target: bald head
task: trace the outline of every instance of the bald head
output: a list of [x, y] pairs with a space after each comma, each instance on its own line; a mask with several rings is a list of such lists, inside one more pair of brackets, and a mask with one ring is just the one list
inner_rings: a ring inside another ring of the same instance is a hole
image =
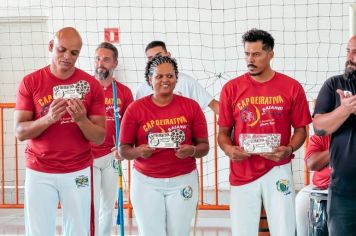
[[355, 35], [350, 38], [350, 39], [347, 46], [347, 60], [345, 66], [345, 73], [344, 77], [350, 79], [355, 79], [356, 81], [356, 35]]
[[355, 64], [356, 62], [356, 35], [351, 36], [348, 42], [347, 48], [348, 60], [350, 60], [354, 62]]
[[72, 43], [79, 43], [81, 48], [82, 44], [82, 40], [81, 37], [79, 33], [75, 28], [71, 27], [65, 27], [56, 32], [54, 39], [55, 42], [57, 42], [62, 39], [66, 39], [64, 40], [70, 39], [74, 42]]
[[49, 50], [52, 54], [51, 72], [56, 76], [60, 78], [65, 79], [69, 77], [74, 73], [75, 69], [75, 64], [79, 55], [80, 51], [82, 47], [82, 40], [80, 35], [77, 30], [71, 27], [66, 27], [59, 30], [55, 35], [54, 39], [49, 42]]

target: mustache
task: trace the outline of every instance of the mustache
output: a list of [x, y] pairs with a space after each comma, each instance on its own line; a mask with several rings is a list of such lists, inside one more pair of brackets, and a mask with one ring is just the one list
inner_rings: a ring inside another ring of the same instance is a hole
[[248, 64], [247, 67], [251, 67], [256, 68], [258, 67], [253, 64]]
[[98, 73], [99, 73], [102, 72], [100, 73], [108, 71], [108, 69], [104, 67], [98, 67], [98, 69], [97, 67], [95, 71]]
[[347, 66], [351, 65], [355, 67], [356, 67], [356, 63], [351, 62], [353, 61], [348, 60], [347, 62], [346, 60], [345, 66]]

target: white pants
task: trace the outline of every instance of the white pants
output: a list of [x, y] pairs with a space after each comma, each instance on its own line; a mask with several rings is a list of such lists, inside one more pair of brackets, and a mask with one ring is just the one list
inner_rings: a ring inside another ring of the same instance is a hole
[[112, 217], [117, 194], [117, 184], [118, 174], [114, 168], [112, 164], [114, 158], [112, 153], [94, 160], [93, 168], [94, 190], [94, 196], [95, 218], [95, 236], [110, 236], [112, 228]]
[[58, 201], [60, 201], [63, 213], [63, 236], [89, 236], [90, 220], [91, 198], [91, 184], [90, 167], [71, 173], [61, 174], [54, 174], [35, 171], [27, 168], [26, 170], [25, 191], [25, 214], [26, 236], [48, 236], [55, 235], [56, 229], [56, 213]]
[[231, 227], [233, 236], [258, 236], [260, 215], [262, 200], [266, 212], [270, 233], [273, 236], [295, 236], [295, 208], [294, 204], [295, 192], [290, 163], [284, 165], [275, 167], [263, 176], [253, 182], [239, 186], [231, 186], [230, 201]]
[[307, 236], [308, 234], [308, 213], [310, 201], [310, 193], [312, 189], [313, 185], [308, 185], [301, 189], [296, 196], [296, 217], [297, 235], [300, 236]]
[[297, 236], [306, 236], [308, 235], [308, 231], [309, 219], [308, 215], [310, 204], [310, 194], [313, 192], [327, 193], [328, 190], [313, 190], [313, 185], [308, 185], [306, 186], [300, 190], [296, 196], [296, 220]]
[[196, 170], [188, 174], [179, 176], [172, 178], [151, 178], [133, 170], [131, 190], [131, 198], [134, 211], [137, 221], [140, 236], [189, 236], [191, 229], [191, 222], [195, 214], [198, 201], [198, 176]]

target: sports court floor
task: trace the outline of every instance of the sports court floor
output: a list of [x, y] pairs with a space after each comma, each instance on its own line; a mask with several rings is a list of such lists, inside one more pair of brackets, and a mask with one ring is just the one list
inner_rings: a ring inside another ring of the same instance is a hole
[[[214, 211], [200, 210], [198, 213], [198, 217], [195, 234], [197, 236], [227, 236], [231, 235], [230, 226], [229, 211]], [[23, 235], [25, 234], [24, 219], [23, 209], [0, 209], [0, 236]], [[132, 219], [125, 218], [125, 236], [137, 235], [137, 226], [134, 218]], [[119, 226], [114, 225], [112, 231], [112, 235], [120, 235], [120, 231]], [[58, 210], [57, 216], [57, 224], [60, 225], [62, 219], [60, 210]], [[62, 230], [59, 225], [57, 228], [57, 235], [61, 235]], [[191, 235], [194, 236], [193, 232]], [[116, 219], [116, 216], [113, 217]]]

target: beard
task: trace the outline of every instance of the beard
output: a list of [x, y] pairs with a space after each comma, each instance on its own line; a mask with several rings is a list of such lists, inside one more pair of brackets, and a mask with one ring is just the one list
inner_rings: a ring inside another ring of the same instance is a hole
[[105, 80], [111, 77], [112, 77], [114, 69], [107, 69], [105, 68], [102, 67], [95, 69], [95, 77], [99, 80]]
[[249, 72], [249, 75], [252, 76], [258, 76], [262, 74], [262, 72], [258, 72], [254, 73]]
[[[248, 72], [250, 76], [258, 76], [262, 74], [262, 71], [258, 71], [260, 72]], [[256, 69], [257, 69], [257, 66], [256, 66], [252, 64], [248, 64], [247, 67], [252, 67]]]
[[354, 63], [349, 60], [347, 62], [346, 60], [345, 67], [345, 71], [343, 76], [346, 80], [355, 81], [356, 81], [356, 63]]

